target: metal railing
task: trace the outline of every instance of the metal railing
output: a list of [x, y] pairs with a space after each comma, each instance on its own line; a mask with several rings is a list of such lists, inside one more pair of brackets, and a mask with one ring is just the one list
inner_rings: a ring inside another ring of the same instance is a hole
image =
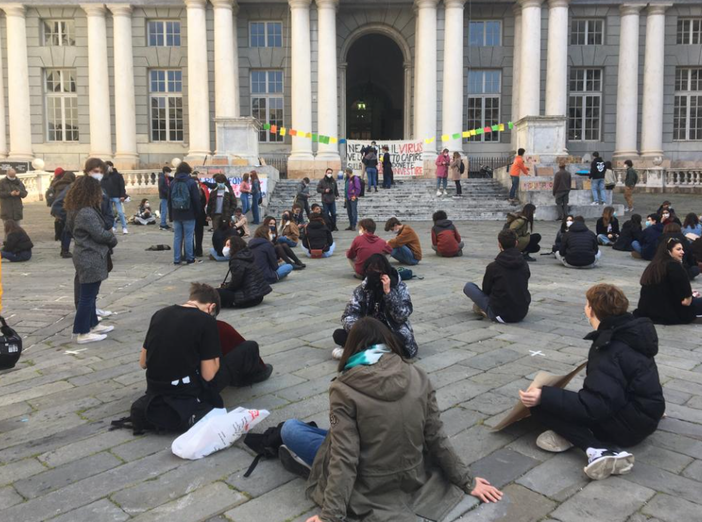
[[468, 175], [469, 178], [492, 178], [492, 173], [499, 168], [510, 165], [512, 161], [512, 155], [482, 156], [466, 155], [469, 162]]
[[280, 172], [280, 179], [287, 179], [287, 163], [289, 154], [285, 153], [268, 153], [266, 154], [261, 154], [260, 157], [264, 160], [266, 164], [273, 167]]

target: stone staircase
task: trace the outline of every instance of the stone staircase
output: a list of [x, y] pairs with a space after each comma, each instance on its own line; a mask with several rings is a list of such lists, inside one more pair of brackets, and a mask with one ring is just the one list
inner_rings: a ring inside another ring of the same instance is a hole
[[[449, 181], [448, 191], [449, 195], [445, 197], [436, 197], [435, 180], [401, 180], [391, 189], [385, 190], [379, 187], [378, 192], [366, 192], [366, 196], [359, 200], [359, 220], [367, 216], [381, 223], [394, 215], [402, 221], [431, 221], [433, 212], [440, 209], [447, 212], [449, 219], [456, 221], [471, 220], [504, 220], [508, 212], [517, 210], [517, 206], [511, 206], [508, 202], [508, 191], [498, 182], [492, 179], [462, 179], [463, 197], [454, 199], [455, 191], [453, 182]], [[265, 213], [279, 217], [284, 209], [291, 209], [299, 180], [280, 180], [276, 185]], [[313, 180], [310, 189], [311, 196], [310, 203], [321, 203], [319, 195], [316, 191], [316, 180]], [[343, 207], [343, 196], [337, 200], [337, 212], [341, 221], [346, 221], [346, 212]], [[337, 181], [342, 192], [343, 182]]]

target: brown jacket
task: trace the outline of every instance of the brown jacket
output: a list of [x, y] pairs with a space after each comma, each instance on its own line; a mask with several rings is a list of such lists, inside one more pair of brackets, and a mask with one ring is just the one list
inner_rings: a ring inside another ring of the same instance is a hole
[[286, 237], [291, 240], [295, 242], [299, 242], [300, 234], [298, 225], [294, 221], [289, 221], [282, 227], [280, 231], [280, 235]]
[[419, 261], [422, 259], [422, 251], [419, 238], [414, 230], [409, 225], [403, 225], [396, 237], [387, 242], [391, 248], [398, 248], [406, 245], [412, 252], [415, 258]]
[[449, 179], [453, 181], [461, 180], [460, 166], [462, 162], [462, 157], [457, 159], [452, 159], [449, 165]]
[[[342, 520], [372, 522], [416, 522], [418, 516], [441, 521], [473, 487], [473, 479], [468, 468], [456, 453], [443, 429], [434, 390], [427, 375], [419, 368], [404, 361], [396, 354], [386, 354], [375, 365], [355, 367], [341, 374], [330, 386], [330, 430], [316, 456], [307, 485], [307, 495], [323, 508], [320, 517], [325, 522], [334, 522]], [[425, 460], [425, 451], [432, 458]]]

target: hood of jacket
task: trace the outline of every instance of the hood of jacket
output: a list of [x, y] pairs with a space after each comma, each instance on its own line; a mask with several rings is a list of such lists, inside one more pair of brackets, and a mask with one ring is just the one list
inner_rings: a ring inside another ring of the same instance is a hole
[[[256, 260], [253, 253], [248, 246], [239, 251], [235, 255], [232, 259], [234, 259], [245, 262], [253, 263]], [[254, 238], [257, 239], [262, 239], [260, 238]], [[261, 240], [264, 241], [266, 240]]]
[[506, 269], [514, 270], [521, 269], [526, 263], [522, 254], [517, 247], [504, 250], [497, 255], [495, 262], [500, 266]]
[[578, 221], [574, 221], [572, 225], [568, 228], [567, 232], [569, 233], [574, 232], [578, 233], [581, 232], [585, 232], [589, 230], [585, 224], [585, 223]]
[[263, 244], [271, 244], [269, 243], [271, 242], [264, 238], [252, 238], [248, 243], [248, 249], [250, 250], [256, 248], [257, 248]]
[[368, 232], [365, 232], [362, 237], [363, 237], [364, 241], [365, 241], [372, 244], [377, 242], [377, 241], [381, 239], [376, 235]]
[[439, 220], [434, 224], [434, 228], [436, 228], [438, 233], [446, 230], [450, 230], [453, 225], [452, 221], [448, 219], [443, 219], [445, 220]]
[[630, 312], [622, 315], [607, 318], [602, 322], [597, 330], [587, 335], [584, 339], [593, 340], [595, 349], [600, 349], [615, 341], [622, 342], [634, 350], [648, 357], [654, 357], [658, 352], [658, 336], [654, 325], [650, 319], [646, 318], [635, 318]]
[[394, 353], [383, 355], [376, 364], [368, 366], [358, 366], [338, 376], [339, 381], [352, 388], [359, 393], [381, 401], [392, 402], [397, 401], [405, 395], [411, 379], [410, 366]]
[[307, 226], [308, 229], [321, 229], [326, 227], [326, 225], [322, 216], [321, 215], [318, 217], [311, 217], [309, 222]]
[[175, 175], [174, 179], [178, 180], [182, 180], [184, 181], [192, 178], [191, 177], [187, 172], [179, 172]]
[[[400, 281], [400, 277], [398, 271], [393, 267], [391, 267], [391, 270], [389, 275], [391, 282], [391, 288], [396, 288]], [[367, 283], [367, 279], [364, 279], [361, 284], [364, 290], [368, 291], [370, 291], [366, 289]]]

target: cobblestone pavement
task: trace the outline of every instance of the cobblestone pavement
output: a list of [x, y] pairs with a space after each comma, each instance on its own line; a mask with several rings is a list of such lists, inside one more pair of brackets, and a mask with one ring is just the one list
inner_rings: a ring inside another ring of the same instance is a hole
[[[173, 267], [172, 252], [146, 252], [148, 245], [172, 242], [171, 233], [132, 226], [115, 251], [115, 269], [102, 288], [99, 306], [114, 311], [115, 331], [102, 343], [80, 346], [71, 343], [73, 262], [60, 259], [45, 205], [27, 204], [25, 224], [36, 245], [31, 263], [3, 264], [4, 314], [24, 337], [26, 352], [16, 370], [0, 373], [0, 517], [3, 522], [157, 521], [264, 522], [303, 521], [316, 511], [304, 495], [304, 483], [283, 470], [277, 461], [263, 461], [248, 480], [242, 476], [253, 457], [241, 444], [198, 462], [181, 461], [170, 453], [171, 436], [134, 436], [128, 431], [108, 431], [109, 421], [124, 415], [144, 389], [144, 375], [137, 364], [150, 315], [162, 306], [184, 302], [191, 280], [219, 284], [227, 270], [225, 264], [206, 261], [201, 265]], [[533, 303], [527, 319], [519, 325], [500, 325], [477, 319], [461, 290], [466, 280], [480, 283], [485, 266], [497, 254], [496, 237], [501, 223], [458, 223], [467, 245], [463, 259], [439, 259], [429, 252], [429, 223], [417, 224], [427, 255], [415, 271], [425, 278], [408, 282], [414, 305], [412, 319], [420, 348], [417, 364], [429, 372], [437, 393], [446, 428], [463, 460], [507, 493], [501, 503], [481, 506], [468, 496], [451, 516], [474, 521], [697, 521], [702, 507], [702, 325], [657, 328], [662, 343], [657, 361], [668, 405], [658, 432], [633, 450], [637, 462], [631, 475], [590, 483], [582, 472], [585, 457], [576, 449], [555, 456], [538, 450], [534, 442], [539, 429], [527, 420], [498, 433], [490, 431], [538, 369], [565, 373], [587, 357], [588, 343], [582, 339], [589, 330], [583, 311], [584, 291], [593, 283], [606, 281], [622, 286], [635, 307], [638, 297], [638, 280], [645, 264], [622, 253], [605, 250], [600, 268], [588, 271], [568, 270], [546, 255], [531, 265]], [[226, 390], [225, 403], [230, 409], [239, 405], [272, 410], [260, 429], [296, 416], [328, 427], [326, 390], [335, 372], [331, 335], [356, 282], [343, 255], [355, 234], [345, 231], [337, 235], [337, 254], [326, 260], [309, 260], [307, 269], [276, 285], [261, 307], [243, 311], [224, 311], [220, 316], [261, 346], [262, 356], [276, 368], [270, 381], [249, 388]], [[556, 223], [536, 223], [548, 249], [555, 235]], [[640, 199], [650, 208], [663, 198], [649, 195]], [[675, 198], [690, 209], [699, 198]]]

